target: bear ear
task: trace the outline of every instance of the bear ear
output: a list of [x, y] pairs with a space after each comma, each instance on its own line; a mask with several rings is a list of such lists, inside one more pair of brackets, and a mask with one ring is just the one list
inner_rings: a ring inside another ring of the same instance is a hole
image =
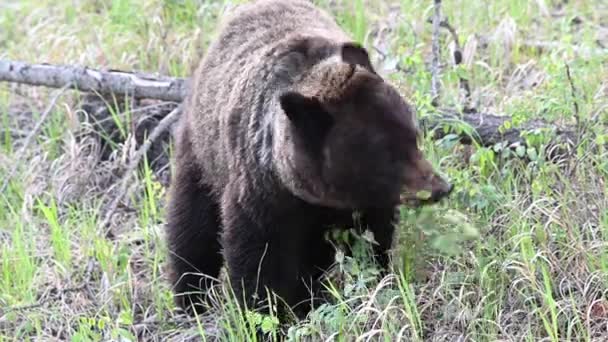
[[308, 120], [315, 120], [315, 116], [320, 115], [325, 113], [318, 99], [312, 97], [308, 97], [296, 91], [288, 91], [280, 95], [280, 103], [283, 110], [290, 120], [295, 124], [303, 123]]
[[359, 44], [355, 42], [350, 42], [342, 44], [341, 49], [341, 54], [342, 60], [346, 63], [353, 65], [359, 65], [363, 67], [372, 73], [377, 74], [371, 63], [367, 50]]
[[280, 95], [279, 99], [281, 107], [293, 125], [306, 135], [313, 135], [317, 136], [325, 134], [329, 129], [333, 122], [331, 115], [324, 110], [321, 104], [317, 99], [303, 95], [295, 91], [288, 91]]

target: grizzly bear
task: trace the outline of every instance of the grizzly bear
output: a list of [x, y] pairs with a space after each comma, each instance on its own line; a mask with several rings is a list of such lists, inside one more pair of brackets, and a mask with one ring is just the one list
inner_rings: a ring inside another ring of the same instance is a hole
[[[169, 194], [167, 232], [172, 280], [178, 305], [190, 312], [196, 310], [201, 297], [217, 277], [225, 261], [230, 284], [240, 303], [251, 309], [260, 308], [270, 290], [292, 309], [303, 303], [304, 313], [309, 310], [319, 286], [319, 277], [333, 264], [335, 249], [323, 236], [332, 227], [353, 228], [353, 211], [359, 212], [360, 226], [373, 232], [376, 242], [373, 247], [375, 258], [384, 270], [388, 268], [397, 208], [403, 202], [422, 204], [439, 200], [451, 191], [453, 186], [436, 174], [417, 146], [418, 131], [411, 108], [394, 88], [376, 73], [364, 48], [349, 38], [326, 12], [303, 0], [261, 0], [239, 6], [224, 22], [193, 77], [176, 136], [175, 167]], [[416, 192], [431, 194], [422, 200], [416, 200]]]

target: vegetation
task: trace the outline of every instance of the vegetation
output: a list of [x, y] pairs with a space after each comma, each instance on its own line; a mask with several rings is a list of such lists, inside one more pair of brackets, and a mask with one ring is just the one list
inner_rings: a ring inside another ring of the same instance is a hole
[[[461, 146], [452, 134], [435, 141], [428, 135], [421, 143], [427, 155], [457, 186], [450, 200], [418, 210], [403, 208], [392, 273], [381, 280], [366, 253], [370, 237], [340, 236], [339, 241], [353, 243], [357, 252], [353, 259], [338, 253], [335, 270], [326, 282], [334, 301], [313, 311], [305, 321], [279, 323], [273, 316], [241, 315], [226, 286], [216, 287], [211, 314], [191, 319], [175, 312], [171, 290], [164, 277], [166, 253], [163, 237], [165, 189], [148, 163], [139, 172], [128, 197], [111, 221], [112, 237], [100, 225], [103, 204], [116, 190], [117, 175], [134, 151], [129, 115], [115, 106], [112, 115], [126, 140], [113, 146], [110, 158], [101, 162], [99, 141], [79, 134], [89, 126], [79, 122], [81, 94], [65, 91], [43, 125], [43, 129], [25, 151], [19, 151], [50, 99], [50, 89], [0, 84], [0, 179], [4, 182], [13, 166], [18, 168], [0, 196], [0, 339], [5, 340], [216, 340], [242, 341], [258, 339], [252, 326], [274, 341], [283, 334], [290, 340], [409, 340], [417, 341], [576, 340], [608, 340], [608, 150], [608, 3], [588, 0], [548, 0], [443, 1], [443, 13], [457, 31], [463, 50], [463, 64], [452, 66], [449, 51], [454, 39], [446, 30], [441, 31], [442, 63], [440, 104], [460, 110], [465, 100], [458, 78], [469, 79], [472, 105], [482, 111], [508, 114], [514, 127], [531, 118], [543, 118], [553, 123], [577, 125], [579, 138], [568, 157], [555, 163], [546, 160], [550, 129], [526, 133], [527, 146]], [[218, 19], [238, 1], [184, 0], [19, 0], [0, 0], [0, 58], [39, 63], [76, 64], [153, 72], [173, 76], [187, 77], [212, 37]], [[314, 1], [333, 13], [344, 28], [371, 50], [378, 70], [391, 79], [417, 108], [419, 118], [435, 114], [430, 95], [431, 23], [432, 1], [334, 1]], [[444, 123], [456, 130], [468, 130], [461, 122]]]

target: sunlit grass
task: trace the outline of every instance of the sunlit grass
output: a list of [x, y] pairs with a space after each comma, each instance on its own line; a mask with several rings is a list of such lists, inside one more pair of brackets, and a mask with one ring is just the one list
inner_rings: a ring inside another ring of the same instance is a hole
[[[241, 311], [227, 285], [213, 289], [211, 314], [189, 319], [175, 313], [171, 289], [165, 278], [166, 249], [163, 238], [165, 191], [147, 160], [142, 163], [125, 204], [115, 216], [113, 239], [100, 226], [105, 192], [112, 192], [117, 172], [132, 153], [132, 113], [117, 101], [108, 101], [108, 110], [122, 142], [109, 144], [114, 157], [98, 165], [89, 141], [75, 139], [76, 95], [64, 94], [27, 152], [15, 155], [49, 99], [45, 89], [0, 84], [0, 178], [3, 182], [11, 165], [19, 166], [0, 197], [0, 338], [10, 340], [167, 340], [181, 340], [192, 335], [204, 340], [255, 341], [257, 328], [276, 341], [282, 333], [292, 341], [333, 339], [338, 340], [455, 340], [465, 337], [478, 341], [509, 339], [534, 341], [593, 340], [606, 333], [608, 273], [608, 165], [607, 150], [608, 67], [605, 50], [597, 43], [606, 27], [607, 7], [592, 1], [570, 1], [558, 9], [549, 1], [468, 1], [443, 2], [443, 12], [457, 31], [466, 56], [460, 68], [452, 67], [448, 48], [452, 38], [442, 30], [442, 105], [451, 108], [463, 107], [458, 77], [467, 77], [472, 87], [472, 103], [482, 112], [510, 115], [512, 127], [539, 118], [562, 124], [585, 123], [578, 147], [560, 166], [545, 160], [550, 132], [533, 132], [526, 137], [529, 148], [513, 150], [499, 146], [465, 148], [450, 137], [435, 141], [428, 136], [420, 141], [430, 161], [453, 181], [456, 189], [449, 201], [420, 210], [402, 209], [392, 273], [378, 280], [378, 271], [370, 262], [366, 242], [348, 237], [357, 252], [352, 259], [338, 253], [335, 270], [325, 283], [333, 301], [318, 308], [305, 320], [281, 326], [274, 316], [261, 316]], [[53, 1], [0, 2], [0, 58], [142, 71], [187, 77], [213, 36], [217, 21], [234, 1], [171, 0]], [[383, 1], [314, 1], [329, 10], [354, 39], [368, 46], [379, 66], [398, 63], [400, 70], [377, 68], [415, 104], [419, 117], [435, 114], [429, 96], [431, 76], [427, 68], [430, 52], [432, 2], [419, 0]], [[381, 24], [392, 29], [383, 47], [384, 59], [375, 51], [372, 33]], [[551, 43], [549, 48], [538, 49], [531, 42]], [[468, 129], [458, 123], [445, 123], [461, 130]], [[97, 132], [109, 139], [108, 132]]]

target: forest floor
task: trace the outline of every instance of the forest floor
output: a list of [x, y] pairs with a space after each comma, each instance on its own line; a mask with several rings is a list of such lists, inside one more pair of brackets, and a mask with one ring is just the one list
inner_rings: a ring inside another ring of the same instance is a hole
[[[245, 341], [256, 339], [252, 325], [266, 332], [268, 339], [310, 340], [459, 341], [608, 341], [608, 71], [608, 1], [542, 0], [468, 1], [443, 1], [442, 13], [457, 33], [462, 50], [462, 64], [455, 66], [450, 57], [455, 38], [444, 28], [441, 32], [441, 106], [457, 110], [472, 106], [479, 111], [510, 116], [509, 127], [540, 117], [557, 125], [572, 125], [577, 128], [577, 140], [566, 158], [556, 163], [546, 160], [552, 129], [527, 132], [525, 147], [461, 145], [452, 134], [435, 141], [429, 134], [422, 142], [426, 156], [456, 185], [450, 200], [418, 210], [403, 208], [394, 252], [393, 273], [380, 280], [363, 247], [351, 258], [338, 254], [334, 271], [327, 282], [334, 300], [310, 313], [306, 320], [278, 324], [274, 317], [239, 313], [225, 286], [214, 289], [211, 313], [194, 319], [181, 315], [175, 308], [166, 275], [167, 252], [164, 239], [166, 185], [170, 176], [168, 133], [155, 147], [130, 183], [127, 195], [110, 217], [108, 228], [100, 226], [108, 204], [119, 191], [117, 184], [142, 139], [140, 126], [155, 122], [164, 104], [156, 102], [103, 101], [76, 92], [0, 83], [0, 336], [0, 340], [125, 340], [164, 341], [199, 340]], [[186, 0], [19, 0], [0, 0], [0, 58], [35, 63], [77, 64], [91, 67], [140, 71], [187, 78], [213, 36], [218, 20], [236, 1]], [[379, 73], [391, 80], [417, 109], [420, 119], [437, 113], [431, 102], [431, 31], [432, 1], [318, 1], [314, 1], [334, 14], [342, 27], [369, 48]], [[468, 79], [471, 90], [468, 97], [459, 84], [460, 77]], [[445, 122], [445, 126], [467, 130], [461, 122]], [[353, 243], [367, 247], [364, 237]]]

